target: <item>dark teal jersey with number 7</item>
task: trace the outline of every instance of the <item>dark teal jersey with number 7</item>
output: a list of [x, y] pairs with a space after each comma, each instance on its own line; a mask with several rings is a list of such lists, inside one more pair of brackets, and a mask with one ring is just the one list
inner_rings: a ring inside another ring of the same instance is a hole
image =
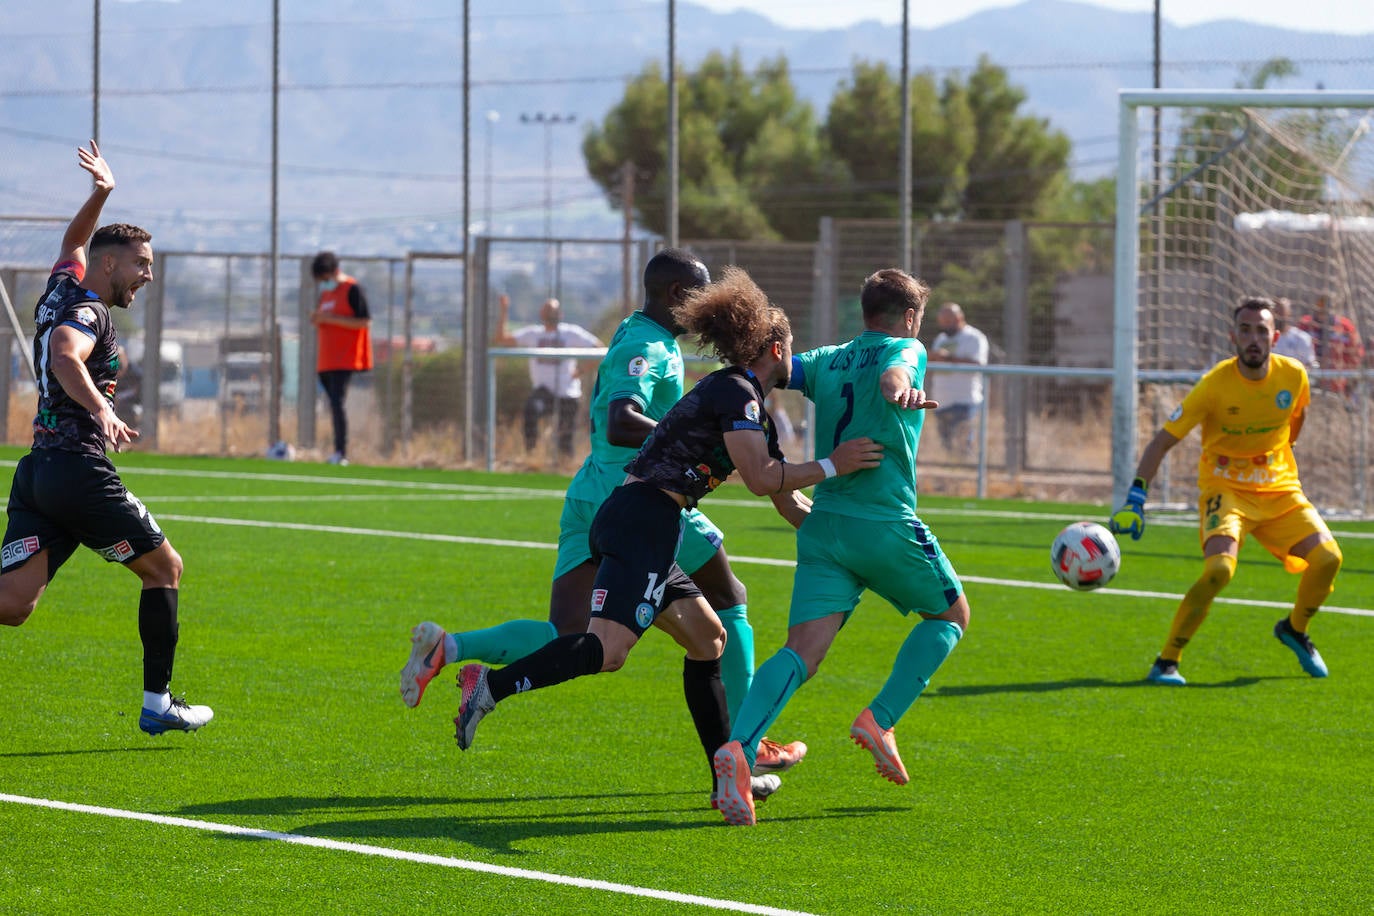
[[799, 390], [816, 405], [815, 438], [817, 458], [826, 457], [842, 441], [866, 436], [885, 446], [881, 466], [825, 480], [816, 486], [813, 510], [875, 520], [907, 520], [916, 518], [917, 450], [927, 410], [905, 410], [883, 399], [880, 378], [889, 367], [900, 366], [908, 371], [912, 387], [922, 388], [928, 358], [925, 348], [917, 339], [892, 337], [880, 332], [866, 331], [844, 345], [820, 347], [794, 356], [790, 387]]

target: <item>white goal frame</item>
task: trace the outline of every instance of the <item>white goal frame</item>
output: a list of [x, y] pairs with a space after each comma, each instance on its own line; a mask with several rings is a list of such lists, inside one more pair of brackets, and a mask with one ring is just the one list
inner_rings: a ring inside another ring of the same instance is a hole
[[1119, 94], [1119, 138], [1116, 201], [1112, 418], [1112, 478], [1116, 500], [1122, 500], [1134, 476], [1137, 458], [1138, 386], [1148, 373], [1140, 373], [1137, 362], [1140, 252], [1139, 153], [1140, 134], [1138, 109], [1176, 107], [1248, 108], [1374, 108], [1374, 91], [1160, 90], [1122, 90]]

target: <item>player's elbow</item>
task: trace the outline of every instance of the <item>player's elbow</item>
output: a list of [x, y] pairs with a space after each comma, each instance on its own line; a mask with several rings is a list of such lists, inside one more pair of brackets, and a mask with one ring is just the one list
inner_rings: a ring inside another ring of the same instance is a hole
[[750, 493], [757, 496], [764, 496], [771, 495], [778, 492], [779, 488], [776, 478], [771, 484], [765, 479], [761, 479], [756, 475], [745, 476], [741, 475], [744, 482]]

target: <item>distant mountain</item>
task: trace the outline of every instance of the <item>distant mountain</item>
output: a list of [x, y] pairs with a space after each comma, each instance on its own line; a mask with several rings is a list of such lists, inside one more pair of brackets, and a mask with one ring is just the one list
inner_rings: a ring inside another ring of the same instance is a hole
[[[384, 255], [412, 248], [456, 248], [461, 207], [461, 7], [450, 0], [293, 0], [283, 5], [280, 117], [280, 203], [284, 251], [309, 251], [323, 244]], [[125, 0], [102, 3], [101, 136], [120, 183], [111, 214], [155, 224], [166, 248], [264, 250], [270, 202], [271, 29], [263, 9], [175, 0]], [[481, 224], [490, 187], [494, 233], [542, 234], [547, 175], [553, 176], [554, 231], [570, 235], [618, 235], [619, 220], [584, 174], [579, 150], [582, 131], [619, 100], [627, 77], [666, 57], [665, 6], [656, 3], [600, 10], [592, 0], [515, 0], [494, 12], [475, 7], [472, 18], [471, 217]], [[1077, 175], [1106, 175], [1115, 161], [1116, 92], [1151, 82], [1152, 18], [1061, 0], [1030, 0], [910, 36], [914, 70], [971, 68], [985, 54], [1029, 94], [1026, 108], [1072, 138]], [[85, 189], [70, 150], [91, 133], [90, 0], [48, 0], [44, 3], [0, 5], [0, 214], [66, 215]], [[1290, 31], [1233, 21], [1182, 28], [1165, 23], [1162, 36], [1165, 87], [1228, 88], [1243, 78], [1243, 70], [1282, 54], [1301, 69], [1283, 88], [1366, 88], [1374, 84], [1374, 37]], [[796, 30], [751, 13], [721, 14], [680, 2], [676, 34], [683, 64], [689, 69], [709, 51], [738, 48], [747, 63], [785, 55], [800, 91], [823, 116], [828, 101], [856, 59], [899, 61], [899, 29], [868, 21], [843, 30]], [[547, 127], [520, 119], [540, 112], [576, 120]]]

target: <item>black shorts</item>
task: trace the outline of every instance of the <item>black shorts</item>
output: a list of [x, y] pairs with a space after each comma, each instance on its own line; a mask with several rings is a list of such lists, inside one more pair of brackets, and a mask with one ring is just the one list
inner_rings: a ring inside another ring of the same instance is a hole
[[80, 544], [84, 544], [109, 561], [127, 563], [158, 548], [166, 538], [144, 505], [125, 488], [108, 457], [50, 449], [34, 449], [17, 463], [7, 508], [8, 521], [0, 558], [0, 575], [19, 568], [32, 556], [43, 549], [49, 550], [49, 580]]
[[661, 609], [682, 598], [701, 598], [701, 591], [675, 562], [683, 527], [683, 514], [678, 504], [652, 484], [635, 482], [618, 486], [603, 503], [592, 522], [589, 539], [593, 562], [599, 563], [592, 593], [591, 616], [618, 622], [641, 636], [651, 625]]

